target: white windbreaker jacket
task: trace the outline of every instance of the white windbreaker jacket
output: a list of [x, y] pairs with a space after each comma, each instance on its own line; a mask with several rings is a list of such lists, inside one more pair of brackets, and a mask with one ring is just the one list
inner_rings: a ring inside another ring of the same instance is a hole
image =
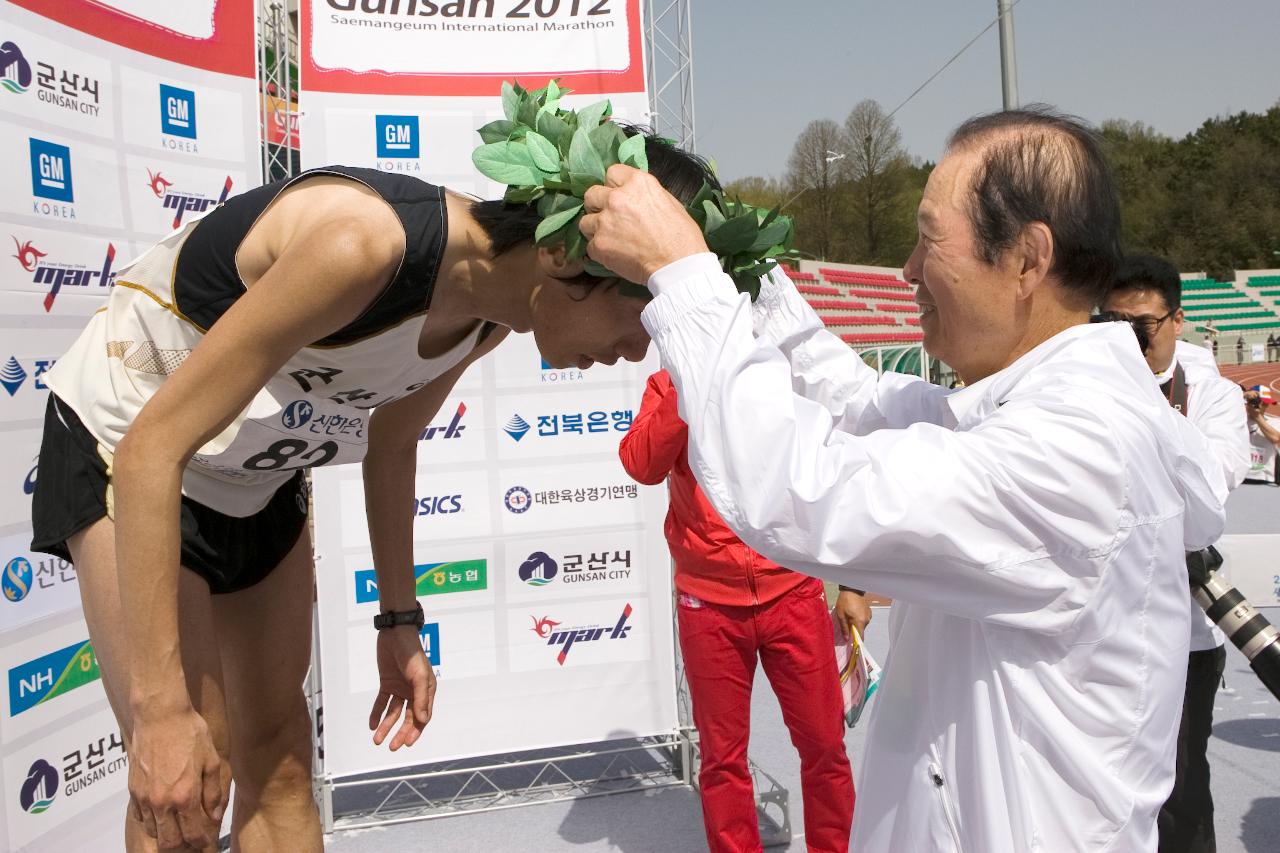
[[1130, 329], [1122, 324], [1079, 326], [1058, 334], [995, 375], [954, 394], [901, 374], [879, 377], [823, 325], [782, 273], [771, 273], [754, 308], [706, 253], [659, 270], [649, 284], [658, 294], [642, 316], [679, 391], [681, 415], [689, 425], [691, 466], [718, 512], [749, 545], [787, 567], [895, 598], [890, 620], [891, 645], [860, 771], [852, 850], [891, 853], [926, 851], [1155, 851], [1157, 811], [1170, 790], [1188, 647], [1187, 580], [1167, 567], [1182, 565], [1184, 549], [1205, 547], [1223, 531], [1225, 483], [1202, 438], [1160, 395]]

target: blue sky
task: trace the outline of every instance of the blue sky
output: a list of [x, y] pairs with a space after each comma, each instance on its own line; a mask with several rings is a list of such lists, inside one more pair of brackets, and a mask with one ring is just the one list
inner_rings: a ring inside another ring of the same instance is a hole
[[[890, 111], [996, 16], [994, 0], [693, 0], [694, 79], [698, 153], [714, 158], [725, 180], [752, 174], [782, 176], [794, 139], [810, 120], [828, 117], [840, 123], [857, 101], [873, 97]], [[1109, 118], [1140, 120], [1169, 135], [1180, 138], [1209, 117], [1245, 110], [1262, 111], [1280, 101], [1280, 0], [1021, 0], [1014, 10], [1019, 95], [1022, 102], [1044, 101], [1096, 123]], [[949, 130], [971, 115], [1001, 108], [998, 32], [994, 27], [895, 116], [910, 154], [936, 160]]]

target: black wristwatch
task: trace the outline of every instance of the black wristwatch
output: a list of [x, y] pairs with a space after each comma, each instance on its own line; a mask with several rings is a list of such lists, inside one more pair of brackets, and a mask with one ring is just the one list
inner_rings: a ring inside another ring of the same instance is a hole
[[374, 616], [374, 626], [378, 631], [402, 625], [413, 625], [417, 630], [421, 630], [425, 623], [425, 615], [421, 603], [418, 602], [415, 610], [397, 611], [386, 611]]
[[864, 590], [860, 590], [855, 588], [843, 585], [839, 585], [839, 590], [843, 592], [851, 592], [856, 594], [860, 596], [865, 596], [866, 594]]

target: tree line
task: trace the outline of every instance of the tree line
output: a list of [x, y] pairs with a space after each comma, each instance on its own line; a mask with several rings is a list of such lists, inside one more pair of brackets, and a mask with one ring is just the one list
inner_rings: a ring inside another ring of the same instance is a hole
[[[1180, 270], [1202, 270], [1214, 277], [1228, 277], [1233, 269], [1280, 268], [1280, 102], [1262, 114], [1245, 112], [1207, 120], [1194, 132], [1176, 141], [1139, 122], [1108, 120], [1100, 127], [1119, 186], [1126, 249], [1168, 257]], [[797, 221], [796, 248], [817, 259], [894, 267], [903, 265], [915, 244], [915, 210], [934, 164], [911, 156], [902, 143], [900, 130], [876, 100], [864, 100], [854, 107], [841, 125], [827, 118], [810, 122], [796, 138], [782, 179], [749, 177], [729, 183], [728, 193], [751, 203], [769, 207], [780, 206]]]

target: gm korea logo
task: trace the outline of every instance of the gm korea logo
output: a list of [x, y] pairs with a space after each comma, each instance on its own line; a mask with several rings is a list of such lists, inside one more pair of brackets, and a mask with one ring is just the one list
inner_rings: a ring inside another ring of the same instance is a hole
[[378, 158], [402, 158], [417, 159], [420, 155], [419, 117], [415, 115], [376, 115], [375, 120]]
[[197, 139], [196, 104], [194, 91], [160, 83], [161, 131], [166, 134], [191, 139]]
[[29, 142], [32, 188], [33, 196], [73, 204], [74, 198], [70, 150], [68, 146], [61, 145], [32, 137]]

